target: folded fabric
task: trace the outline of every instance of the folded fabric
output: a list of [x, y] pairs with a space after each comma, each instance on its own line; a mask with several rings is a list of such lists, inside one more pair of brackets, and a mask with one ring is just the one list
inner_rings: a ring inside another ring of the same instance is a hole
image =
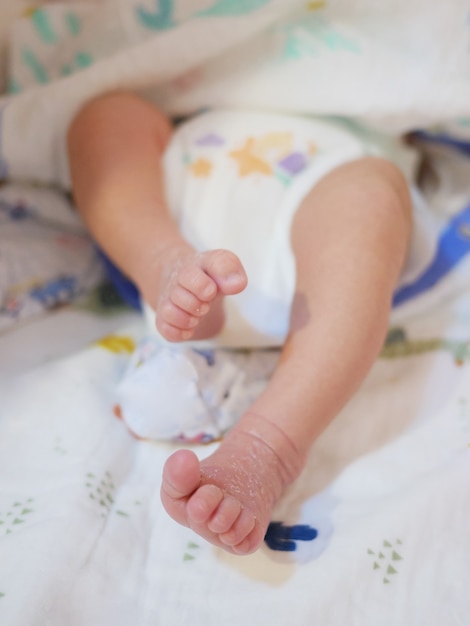
[[117, 411], [132, 432], [139, 438], [204, 443], [219, 439], [231, 427], [262, 391], [277, 361], [279, 354], [277, 350], [269, 350], [250, 352], [215, 350], [200, 350], [183, 346], [166, 345], [156, 338], [147, 338], [137, 348], [133, 354], [126, 372], [117, 389]]

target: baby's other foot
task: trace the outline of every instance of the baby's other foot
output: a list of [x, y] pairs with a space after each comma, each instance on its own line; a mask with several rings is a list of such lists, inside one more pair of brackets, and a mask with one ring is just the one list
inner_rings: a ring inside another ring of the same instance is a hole
[[291, 444], [280, 446], [290, 459], [281, 457], [272, 446], [253, 433], [234, 429], [212, 455], [200, 462], [194, 453], [188, 450], [181, 450], [173, 454], [167, 461], [164, 468], [161, 495], [163, 505], [171, 517], [181, 524], [188, 527], [213, 544], [235, 554], [243, 555], [253, 553], [262, 543], [275, 505], [287, 486], [300, 473], [301, 465]]
[[157, 328], [165, 339], [175, 342], [196, 339], [204, 339], [214, 336], [222, 329], [224, 322], [223, 297], [241, 292], [247, 285], [246, 273], [238, 257], [228, 250], [219, 249], [200, 253], [184, 253], [171, 259], [163, 275], [161, 293], [157, 306]]

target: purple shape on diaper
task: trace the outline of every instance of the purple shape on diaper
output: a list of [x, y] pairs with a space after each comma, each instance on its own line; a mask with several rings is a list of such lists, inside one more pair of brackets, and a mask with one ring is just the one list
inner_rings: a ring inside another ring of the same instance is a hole
[[196, 141], [196, 145], [203, 146], [212, 146], [217, 147], [221, 146], [225, 144], [225, 140], [220, 136], [214, 133], [208, 133]]
[[297, 174], [305, 168], [307, 164], [307, 160], [304, 154], [299, 152], [294, 152], [289, 155], [279, 162], [279, 166], [281, 167], [290, 174], [293, 175]]

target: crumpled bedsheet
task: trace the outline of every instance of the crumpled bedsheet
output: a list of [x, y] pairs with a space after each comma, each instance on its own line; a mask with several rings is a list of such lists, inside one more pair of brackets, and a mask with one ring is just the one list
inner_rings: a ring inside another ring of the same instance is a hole
[[[236, 419], [256, 387], [265, 384], [276, 353], [246, 352], [231, 360], [225, 351], [197, 352], [192, 348], [156, 347], [146, 337], [146, 326], [139, 315], [102, 319], [85, 346], [83, 320], [63, 310], [60, 324], [37, 319], [46, 355], [0, 379], [0, 622], [13, 626], [56, 626], [189, 624], [238, 626], [242, 624], [317, 624], [363, 626], [410, 624], [465, 626], [470, 610], [468, 587], [470, 456], [470, 279], [468, 221], [464, 188], [468, 163], [456, 158], [454, 166], [439, 173], [444, 187], [429, 198], [443, 222], [435, 253], [427, 269], [397, 293], [388, 337], [380, 357], [358, 393], [315, 443], [304, 471], [278, 504], [261, 549], [247, 557], [231, 556], [171, 520], [158, 499], [164, 460], [182, 444], [177, 422], [170, 419], [184, 403], [196, 399], [205, 426], [192, 437], [192, 447], [201, 459], [216, 447], [215, 436]], [[164, 371], [155, 383], [155, 396], [145, 409], [153, 409], [149, 424], [177, 425], [167, 441], [155, 440], [155, 433], [140, 430], [131, 420], [122, 390], [142, 356], [162, 358], [166, 364], [188, 358], [192, 368], [189, 392], [173, 377], [171, 394], [166, 393]], [[30, 325], [0, 335], [0, 354], [5, 365], [6, 346], [27, 349]], [[79, 334], [80, 342], [51, 354], [49, 346]], [[438, 154], [435, 168], [453, 161]]]
[[103, 0], [99, 2], [57, 2], [34, 8], [11, 26], [9, 52], [9, 95], [0, 99], [0, 177], [67, 185], [70, 181], [65, 154], [66, 131], [77, 110], [88, 100], [113, 88], [139, 90], [170, 115], [189, 115], [204, 108], [237, 107], [320, 115], [341, 115], [396, 134], [419, 128], [444, 127], [454, 135], [468, 137], [470, 90], [468, 75], [468, 49], [470, 37], [467, 0], [452, 0], [446, 6], [424, 0], [390, 0], [378, 4], [373, 0], [338, 0], [334, 2], [295, 0]]
[[[279, 503], [261, 550], [248, 557], [230, 556], [174, 522], [165, 514], [159, 499], [159, 483], [165, 458], [180, 445], [137, 439], [115, 412], [116, 390], [142, 333], [141, 319], [62, 359], [53, 360], [0, 383], [0, 609], [3, 623], [12, 626], [51, 626], [189, 624], [237, 626], [242, 623], [275, 624], [381, 625], [414, 624], [461, 626], [467, 623], [470, 606], [467, 590], [470, 498], [470, 294], [468, 290], [451, 301], [392, 330], [382, 355], [357, 395], [314, 445], [305, 471]], [[200, 457], [208, 455], [216, 444], [192, 446]], [[155, 397], [156, 419], [165, 409]]]

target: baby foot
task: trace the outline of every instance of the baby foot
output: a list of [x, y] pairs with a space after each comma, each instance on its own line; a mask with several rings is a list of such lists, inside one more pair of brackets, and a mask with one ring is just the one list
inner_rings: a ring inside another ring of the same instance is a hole
[[181, 524], [189, 527], [211, 543], [230, 552], [241, 555], [253, 553], [262, 544], [275, 505], [289, 483], [299, 475], [302, 465], [299, 455], [290, 440], [274, 425], [258, 416], [248, 413], [245, 418], [224, 440], [212, 455], [200, 462], [194, 453], [188, 450], [181, 450], [173, 454], [165, 464], [161, 492], [162, 502], [168, 514]]
[[223, 296], [240, 293], [247, 286], [247, 278], [243, 266], [236, 255], [227, 250], [218, 249], [200, 253], [183, 251], [176, 256], [170, 257], [167, 269], [163, 272], [161, 292], [157, 305], [157, 328], [164, 338], [174, 342], [212, 337], [222, 329], [224, 323]]

